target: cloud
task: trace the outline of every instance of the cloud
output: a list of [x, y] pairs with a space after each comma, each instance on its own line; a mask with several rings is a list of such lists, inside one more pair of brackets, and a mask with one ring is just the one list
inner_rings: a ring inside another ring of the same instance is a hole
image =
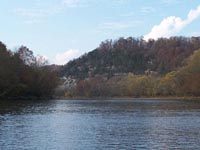
[[48, 15], [49, 13], [49, 11], [41, 9], [28, 9], [22, 8], [18, 8], [13, 11], [18, 15], [25, 17], [31, 17], [29, 18], [39, 17], [43, 17]]
[[101, 28], [111, 30], [109, 29], [114, 30], [119, 30], [127, 28], [130, 28], [132, 25], [130, 23], [126, 23], [112, 22], [106, 22], [108, 23], [103, 23], [101, 26]]
[[58, 53], [55, 58], [55, 63], [59, 65], [63, 65], [70, 61], [71, 60], [72, 60], [81, 56], [81, 52], [79, 50], [75, 49], [70, 49], [68, 50], [63, 53]]
[[62, 3], [63, 4], [68, 7], [76, 7], [80, 5], [81, 1], [79, 0], [63, 0]]
[[50, 0], [46, 1], [40, 0], [35, 0], [31, 3], [32, 5], [32, 6], [28, 8], [24, 7], [20, 7], [13, 10], [14, 14], [19, 16], [22, 17], [23, 21], [23, 23], [28, 24], [33, 24], [41, 22], [45, 20], [46, 18], [55, 14], [62, 13], [65, 11], [63, 10], [70, 9], [80, 7], [86, 7], [102, 5], [109, 4], [111, 3], [115, 5], [121, 6], [121, 4], [124, 4], [131, 0], [110, 0], [112, 1], [102, 0], [98, 1], [92, 0]]
[[124, 4], [130, 1], [131, 0], [113, 0], [113, 3], [118, 4]]
[[137, 26], [141, 25], [142, 21], [138, 20], [134, 20], [136, 21], [128, 21], [112, 22], [105, 22], [98, 25], [97, 26], [94, 30], [93, 28], [93, 32], [96, 34], [100, 34], [108, 37], [109, 36], [113, 37], [115, 35], [120, 36], [122, 35], [118, 35], [119, 33], [120, 32], [128, 29], [132, 29]]
[[199, 36], [200, 34], [200, 32], [193, 32], [189, 35], [192, 36]]
[[162, 0], [163, 3], [168, 5], [175, 4], [179, 3], [179, 1], [177, 0]]
[[156, 11], [155, 8], [147, 6], [143, 7], [142, 6], [141, 11], [142, 13], [146, 13], [146, 14], [155, 12]]
[[81, 7], [96, 6], [102, 5], [104, 6], [109, 5], [116, 6], [120, 6], [128, 3], [132, 0], [62, 0], [62, 4], [66, 7], [76, 8], [77, 7]]
[[16, 15], [22, 18], [23, 19], [23, 23], [28, 24], [33, 24], [38, 23], [43, 21], [49, 17], [54, 15], [57, 14], [61, 13], [66, 9], [70, 7], [75, 7], [79, 5], [80, 3], [80, 1], [82, 2], [85, 0], [59, 0], [56, 1], [52, 0], [46, 1], [38, 0], [34, 0], [36, 1], [32, 2], [32, 7], [27, 8], [25, 7], [20, 7], [13, 10], [12, 12]]
[[139, 21], [131, 21], [129, 22], [106, 22], [99, 25], [99, 29], [104, 30], [120, 30], [124, 29], [131, 28], [139, 24], [141, 22]]
[[39, 19], [28, 19], [23, 22], [23, 23], [28, 25], [41, 23], [43, 21]]
[[33, 24], [41, 22], [41, 21], [50, 16], [58, 13], [63, 9], [59, 6], [51, 6], [53, 7], [43, 8], [34, 7], [32, 8], [17, 8], [13, 11], [15, 15], [16, 15], [20, 16], [23, 20], [23, 23], [28, 24]]
[[39, 55], [39, 53], [36, 57], [37, 65], [39, 66], [43, 66], [48, 64], [49, 62], [48, 61], [48, 57], [44, 55]]
[[23, 19], [23, 23], [28, 24], [34, 24], [39, 23], [43, 21], [49, 17], [54, 15], [56, 14], [63, 13], [66, 9], [87, 6], [91, 5], [95, 1], [89, 0], [52, 0], [44, 1], [40, 0], [36, 0], [32, 2], [32, 7], [27, 8], [25, 7], [21, 7], [17, 8], [12, 11], [15, 15], [19, 16]]
[[155, 25], [151, 30], [151, 32], [144, 36], [145, 41], [146, 40], [151, 39], [149, 38], [158, 39], [160, 37], [169, 37], [174, 35], [179, 32], [185, 27], [189, 24], [191, 23], [200, 16], [200, 5], [194, 10], [190, 10], [188, 14], [186, 19], [184, 20], [179, 17], [173, 16], [168, 17], [163, 20], [159, 25]]
[[119, 16], [124, 17], [131, 17], [135, 15], [135, 12], [129, 12], [127, 13], [122, 14]]

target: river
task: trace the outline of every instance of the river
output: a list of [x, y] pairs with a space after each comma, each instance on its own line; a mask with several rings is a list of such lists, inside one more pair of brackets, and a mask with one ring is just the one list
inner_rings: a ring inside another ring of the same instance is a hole
[[34, 102], [35, 101], [0, 101], [0, 149], [3, 150], [116, 150], [147, 149], [159, 149], [163, 150], [170, 149], [192, 150], [200, 148], [200, 102], [176, 100], [141, 100], [143, 99], [123, 100], [54, 100]]

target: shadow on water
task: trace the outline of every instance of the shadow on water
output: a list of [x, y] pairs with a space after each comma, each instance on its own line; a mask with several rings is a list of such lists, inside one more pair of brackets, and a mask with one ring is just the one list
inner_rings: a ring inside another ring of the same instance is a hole
[[26, 113], [32, 113], [36, 112], [34, 113], [44, 113], [50, 108], [53, 103], [53, 102], [49, 100], [47, 101], [48, 100], [40, 101], [32, 101], [20, 100], [16, 100], [14, 101], [10, 100], [6, 101], [2, 100], [1, 102], [0, 100], [0, 115], [7, 114], [14, 115]]

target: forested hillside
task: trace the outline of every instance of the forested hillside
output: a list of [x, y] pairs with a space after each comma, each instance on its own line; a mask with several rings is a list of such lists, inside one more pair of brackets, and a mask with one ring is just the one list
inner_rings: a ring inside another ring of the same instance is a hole
[[126, 74], [122, 76], [115, 76], [108, 78], [103, 77], [105, 76], [100, 75], [84, 79], [78, 81], [76, 85], [72, 87], [68, 87], [63, 90], [61, 94], [68, 97], [109, 97], [140, 97], [175, 96], [189, 96], [196, 97], [200, 96], [200, 50], [196, 50], [189, 58], [185, 60], [185, 65], [177, 70], [178, 71], [173, 71], [166, 74], [162, 76], [153, 74], [138, 75], [131, 73]]
[[[181, 37], [173, 37], [169, 38], [162, 38], [155, 40], [144, 41], [143, 39], [127, 38], [128, 39], [121, 38], [115, 41], [109, 40], [101, 43], [99, 47], [77, 59], [71, 61], [62, 67], [60, 75], [68, 77], [67, 86], [64, 86], [57, 91], [61, 96], [84, 97], [139, 97], [144, 96], [148, 97], [163, 96], [200, 96], [200, 37], [193, 37], [189, 38]], [[73, 79], [76, 79], [75, 83]]]
[[141, 38], [134, 38], [130, 37], [128, 38], [120, 38], [114, 41], [110, 40], [107, 40], [101, 43], [99, 47], [77, 59], [71, 61], [62, 67], [61, 72], [60, 71], [61, 76], [72, 76], [79, 79], [83, 79], [88, 77], [92, 77], [98, 74], [107, 76], [111, 77], [115, 74], [125, 73], [144, 74], [146, 70], [146, 72], [153, 72], [158, 74], [163, 75], [167, 73], [178, 69], [184, 65], [185, 59], [189, 57], [194, 51], [200, 48], [200, 37], [190, 37], [192, 38], [181, 37], [161, 38], [157, 40], [153, 40], [145, 41]]
[[37, 58], [33, 55], [33, 52], [26, 47], [22, 46], [15, 52], [12, 52], [6, 48], [6, 45], [1, 42], [0, 43], [0, 100], [11, 99], [30, 99], [49, 98], [53, 95], [54, 91], [54, 89], [57, 85], [57, 77], [55, 73], [51, 71], [44, 67], [45, 63], [45, 61], [41, 58], [43, 57]]

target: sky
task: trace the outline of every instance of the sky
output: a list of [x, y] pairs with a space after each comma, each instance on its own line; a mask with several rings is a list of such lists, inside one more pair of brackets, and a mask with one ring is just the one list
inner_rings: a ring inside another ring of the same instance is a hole
[[181, 36], [200, 36], [200, 0], [0, 0], [0, 41], [6, 44], [8, 48], [14, 51], [21, 45], [27, 46], [36, 55], [40, 54], [49, 60], [50, 64], [54, 63], [61, 65], [84, 54], [97, 48], [101, 42], [107, 39], [111, 39], [115, 40], [121, 37], [142, 37], [146, 40], [151, 38], [156, 39], [160, 37]]

